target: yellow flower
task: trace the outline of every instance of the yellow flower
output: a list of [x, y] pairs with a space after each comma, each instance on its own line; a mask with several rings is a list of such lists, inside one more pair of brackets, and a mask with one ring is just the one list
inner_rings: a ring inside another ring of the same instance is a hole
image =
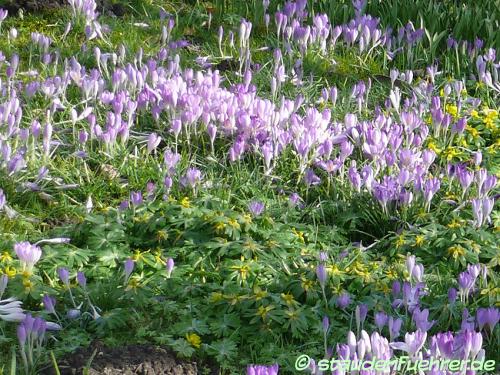
[[186, 339], [190, 344], [192, 346], [197, 349], [200, 348], [201, 344], [201, 340], [200, 336], [195, 333], [188, 333], [190, 334], [186, 334]]
[[433, 151], [437, 154], [440, 154], [441, 152], [441, 151], [436, 145], [433, 141], [430, 141], [427, 146], [428, 148], [429, 149]]
[[479, 111], [473, 110], [471, 112], [471, 117], [476, 118], [474, 119], [479, 119], [480, 117], [479, 113], [477, 112]]
[[299, 231], [298, 231], [294, 228], [292, 228], [292, 230], [293, 234], [297, 237], [300, 242], [305, 243], [304, 236], [303, 232]]
[[394, 280], [398, 278], [398, 274], [396, 270], [392, 269], [390, 269], [386, 271], [386, 275], [390, 280]]
[[255, 286], [253, 291], [254, 293], [255, 300], [258, 301], [266, 297], [267, 297], [268, 293], [267, 291], [263, 290], [258, 286]]
[[12, 267], [8, 266], [4, 268], [4, 274], [5, 274], [10, 278], [14, 277], [16, 274], [16, 269]]
[[443, 152], [443, 156], [445, 156], [448, 161], [450, 161], [457, 156], [461, 154], [461, 152], [455, 147], [449, 147]]
[[238, 271], [242, 280], [245, 280], [247, 277], [250, 270], [250, 269], [248, 265], [244, 265], [240, 266], [232, 266], [231, 269]]
[[286, 311], [285, 312], [285, 313], [289, 319], [290, 320], [297, 320], [299, 317], [299, 312], [296, 310], [290, 309]]
[[337, 265], [333, 265], [331, 266], [327, 266], [326, 269], [329, 274], [334, 275], [340, 275], [344, 273], [344, 272], [339, 269]]
[[291, 306], [295, 304], [296, 303], [292, 294], [288, 293], [286, 294], [282, 293], [281, 296], [287, 305]]
[[398, 248], [402, 247], [405, 243], [404, 235], [402, 234], [400, 235], [399, 235], [397, 239], [395, 244], [396, 248]]
[[0, 257], [0, 262], [8, 262], [12, 261], [13, 258], [11, 256], [9, 252], [5, 251], [4, 251]]
[[314, 283], [312, 280], [304, 278], [302, 278], [302, 282], [301, 285], [304, 290], [306, 292], [313, 287]]
[[249, 214], [244, 214], [243, 217], [243, 221], [247, 224], [251, 224], [252, 222], [252, 216]]
[[157, 233], [157, 240], [160, 241], [168, 239], [168, 234], [166, 230], [159, 230]]
[[459, 245], [455, 245], [457, 246], [452, 246], [448, 248], [448, 255], [456, 259], [465, 255], [465, 249]]
[[222, 222], [218, 222], [215, 226], [215, 228], [216, 232], [220, 233], [224, 232], [225, 228], [226, 228], [226, 224]]
[[426, 238], [422, 235], [417, 235], [415, 239], [415, 246], [420, 247], [424, 243], [425, 239]]
[[267, 318], [267, 314], [272, 310], [275, 308], [271, 305], [265, 307], [263, 306], [259, 306], [256, 315], [261, 317], [262, 320], [264, 320]]
[[28, 279], [24, 279], [23, 281], [23, 285], [27, 291], [31, 290], [33, 286], [32, 282]]
[[132, 277], [129, 281], [126, 289], [127, 291], [129, 290], [133, 290], [135, 291], [140, 285], [139, 279], [136, 277]]
[[213, 303], [216, 303], [222, 301], [224, 298], [223, 294], [219, 292], [213, 292], [211, 295], [210, 301]]
[[189, 208], [191, 207], [189, 198], [187, 197], [185, 197], [181, 200], [180, 205], [185, 208]]
[[132, 258], [135, 262], [141, 261], [145, 260], [144, 259], [143, 253], [139, 250], [135, 250], [133, 255]]
[[455, 218], [447, 225], [448, 228], [453, 229], [460, 228], [462, 225], [462, 221]]
[[475, 128], [472, 127], [468, 125], [466, 128], [466, 129], [474, 139], [479, 137], [479, 131]]
[[458, 113], [458, 107], [456, 105], [448, 104], [446, 106], [446, 112], [453, 116], [453, 117], [457, 117]]
[[229, 219], [228, 224], [234, 229], [240, 229], [240, 224], [234, 219]]

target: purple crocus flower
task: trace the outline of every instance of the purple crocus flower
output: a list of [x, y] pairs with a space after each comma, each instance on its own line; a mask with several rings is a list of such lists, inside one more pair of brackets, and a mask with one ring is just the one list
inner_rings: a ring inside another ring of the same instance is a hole
[[31, 272], [32, 268], [39, 260], [42, 252], [40, 247], [33, 245], [28, 242], [21, 242], [14, 245], [14, 250], [21, 263], [24, 270]]
[[448, 300], [450, 304], [454, 304], [457, 298], [457, 290], [454, 288], [450, 288], [448, 291]]
[[254, 217], [260, 216], [263, 212], [265, 208], [265, 206], [263, 202], [257, 201], [253, 201], [249, 203], [248, 208]]
[[162, 139], [162, 138], [155, 133], [151, 133], [148, 138], [147, 146], [147, 150], [148, 154], [152, 153], [158, 146], [160, 143]]
[[324, 332], [326, 333], [328, 331], [329, 327], [329, 320], [328, 316], [324, 316], [322, 322], [322, 327]]
[[128, 280], [135, 266], [135, 262], [130, 258], [128, 258], [124, 263], [124, 270], [125, 280]]
[[304, 177], [304, 182], [305, 180], [306, 185], [311, 186], [318, 185], [321, 181], [321, 179], [315, 174], [313, 170], [309, 168], [309, 169], [306, 170]]
[[135, 191], [130, 193], [130, 201], [135, 208], [143, 203], [143, 199], [142, 192], [138, 191]]
[[324, 288], [326, 280], [327, 280], [327, 274], [325, 266], [323, 264], [319, 264], [316, 269], [316, 274], [322, 288]]
[[42, 299], [43, 304], [45, 309], [48, 313], [55, 314], [55, 309], [56, 299], [46, 294], [45, 294]]
[[194, 189], [198, 183], [200, 183], [203, 177], [201, 171], [195, 168], [189, 168], [186, 172], [186, 173], [181, 179], [181, 185]]
[[22, 349], [26, 343], [27, 335], [26, 329], [24, 323], [22, 323], [18, 325], [17, 330], [17, 338]]
[[2, 189], [0, 189], [0, 211], [2, 211], [6, 204], [6, 197]]
[[428, 309], [420, 310], [418, 307], [413, 310], [413, 313], [412, 318], [415, 323], [417, 327], [420, 331], [426, 332], [434, 325], [435, 321], [428, 321], [429, 311]]
[[167, 274], [167, 278], [170, 278], [171, 276], [171, 274], [174, 268], [175, 263], [173, 259], [172, 258], [168, 258], [166, 266]]
[[426, 341], [427, 333], [418, 330], [413, 333], [405, 333], [405, 342], [394, 342], [389, 345], [394, 349], [402, 350], [410, 355], [410, 357], [415, 358], [422, 348]]
[[499, 321], [500, 317], [500, 310], [494, 307], [490, 307], [488, 308], [479, 308], [476, 313], [477, 321], [479, 329], [482, 330], [485, 326], [488, 327], [489, 331], [492, 332], [496, 325]]
[[384, 326], [388, 323], [388, 317], [386, 313], [384, 312], [377, 312], [374, 318], [375, 324], [379, 330], [380, 332]]
[[78, 270], [76, 278], [78, 283], [81, 287], [85, 289], [86, 288], [86, 284], [87, 282], [86, 277], [84, 273]]
[[58, 271], [58, 275], [61, 281], [69, 288], [69, 271], [65, 268], [59, 268]]
[[278, 375], [279, 368], [278, 364], [275, 364], [270, 366], [260, 365], [248, 365], [246, 374], [249, 375]]
[[349, 305], [351, 302], [351, 298], [349, 294], [345, 292], [344, 292], [337, 298], [336, 303], [339, 308], [344, 309], [349, 306]]

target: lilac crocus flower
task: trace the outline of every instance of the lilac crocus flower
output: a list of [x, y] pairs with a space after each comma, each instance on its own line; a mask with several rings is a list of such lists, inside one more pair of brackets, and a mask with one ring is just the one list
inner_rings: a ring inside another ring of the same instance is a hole
[[198, 183], [200, 183], [203, 177], [201, 171], [195, 168], [189, 168], [186, 172], [186, 173], [181, 179], [181, 185], [194, 189]]
[[263, 212], [265, 208], [265, 206], [263, 202], [257, 201], [253, 201], [249, 203], [248, 208], [254, 217], [260, 216]]
[[328, 316], [324, 316], [322, 322], [322, 327], [324, 332], [326, 333], [328, 331], [329, 327], [329, 320]]
[[304, 177], [304, 182], [305, 180], [306, 185], [311, 186], [318, 185], [321, 181], [321, 179], [315, 174], [313, 170], [309, 168], [309, 169], [306, 170]]
[[143, 203], [143, 199], [142, 192], [138, 191], [135, 191], [130, 193], [130, 201], [135, 208]]
[[389, 317], [388, 324], [390, 336], [391, 341], [399, 336], [402, 323], [402, 319], [398, 318], [394, 319], [393, 317]]
[[426, 341], [427, 333], [418, 330], [413, 333], [405, 333], [405, 342], [395, 342], [390, 344], [393, 349], [401, 350], [409, 354], [411, 358], [417, 358], [418, 353], [419, 353]]
[[14, 245], [14, 249], [22, 265], [23, 269], [29, 272], [33, 269], [33, 266], [39, 261], [42, 252], [40, 247], [33, 245], [28, 242], [21, 242]]
[[172, 258], [168, 258], [166, 266], [167, 274], [167, 278], [170, 278], [171, 276], [171, 274], [174, 268], [175, 263], [173, 259]]
[[279, 368], [278, 364], [275, 364], [270, 366], [260, 365], [248, 365], [246, 374], [249, 375], [278, 375]]
[[128, 280], [135, 266], [135, 262], [130, 258], [128, 258], [124, 263], [124, 270], [125, 280]]
[[52, 314], [56, 314], [55, 309], [56, 299], [46, 294], [45, 294], [42, 299], [43, 304], [45, 309], [47, 312]]
[[426, 332], [435, 324], [435, 320], [429, 322], [428, 319], [429, 314], [429, 310], [427, 309], [421, 310], [417, 307], [413, 312], [412, 318], [415, 323], [417, 328], [421, 331]]
[[25, 315], [21, 307], [22, 303], [14, 298], [10, 298], [5, 300], [0, 300], [0, 319], [9, 322], [19, 322], [25, 319]]
[[494, 307], [490, 307], [488, 308], [479, 308], [476, 313], [477, 321], [479, 329], [482, 330], [485, 326], [488, 327], [489, 331], [492, 332], [496, 325], [499, 321], [500, 317], [500, 310]]
[[69, 288], [69, 271], [65, 268], [59, 268], [58, 271], [58, 275], [63, 284]]
[[450, 288], [448, 291], [448, 298], [449, 304], [454, 304], [457, 298], [457, 290], [454, 288]]
[[336, 303], [339, 308], [344, 309], [349, 306], [349, 305], [351, 302], [351, 298], [349, 294], [345, 292], [344, 292], [337, 298]]
[[2, 211], [6, 204], [6, 197], [2, 189], [0, 189], [0, 211]]
[[386, 313], [384, 312], [377, 312], [374, 318], [375, 324], [379, 330], [380, 332], [384, 326], [388, 323], [388, 317]]
[[84, 273], [78, 270], [76, 278], [78, 283], [81, 287], [85, 289], [86, 288], [86, 284], [87, 282], [86, 277]]
[[148, 154], [152, 153], [158, 146], [160, 143], [162, 139], [162, 138], [155, 133], [151, 133], [148, 138], [147, 146], [147, 150]]
[[324, 288], [327, 278], [327, 274], [325, 266], [323, 264], [319, 264], [316, 269], [316, 274], [319, 282], [322, 288]]

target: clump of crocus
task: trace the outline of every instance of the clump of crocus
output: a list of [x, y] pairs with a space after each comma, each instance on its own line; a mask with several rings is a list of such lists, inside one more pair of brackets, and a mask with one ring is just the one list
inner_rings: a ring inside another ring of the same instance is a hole
[[247, 368], [247, 375], [277, 375], [279, 370], [279, 365], [277, 364], [276, 364], [268, 366], [264, 365], [248, 365]]

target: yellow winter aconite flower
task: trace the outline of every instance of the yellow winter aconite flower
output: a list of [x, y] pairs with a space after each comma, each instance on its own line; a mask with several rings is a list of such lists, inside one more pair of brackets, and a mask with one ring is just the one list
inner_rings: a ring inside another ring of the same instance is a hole
[[5, 251], [4, 251], [0, 257], [0, 262], [8, 262], [12, 261], [13, 258], [11, 256], [9, 252]]
[[219, 292], [213, 292], [211, 295], [210, 300], [212, 303], [216, 303], [222, 301], [224, 298], [223, 294]]
[[474, 139], [479, 137], [479, 132], [476, 128], [470, 127], [472, 126], [467, 125], [466, 130]]
[[266, 319], [269, 312], [275, 308], [271, 305], [268, 306], [260, 306], [257, 311], [256, 315], [260, 317], [261, 317], [262, 321]]
[[301, 286], [306, 292], [312, 288], [313, 288], [314, 284], [314, 282], [312, 280], [304, 278], [302, 278]]
[[201, 347], [201, 340], [200, 336], [195, 333], [188, 333], [190, 334], [186, 334], [186, 339], [192, 347], [197, 348], [197, 349]]
[[168, 238], [168, 234], [166, 230], [159, 230], [157, 233], [157, 238], [159, 241], [166, 240]]
[[475, 110], [472, 110], [470, 114], [472, 118], [479, 119], [480, 117], [480, 116], [477, 110], [473, 109]]
[[293, 234], [297, 237], [300, 242], [305, 243], [304, 235], [303, 232], [299, 231], [298, 231], [294, 228], [292, 228], [292, 230]]
[[17, 273], [15, 268], [8, 266], [4, 268], [4, 274], [5, 274], [10, 278], [14, 277], [16, 274]]
[[281, 295], [282, 300], [283, 299], [287, 305], [291, 306], [295, 304], [297, 302], [294, 299], [293, 295], [289, 293], [284, 294], [283, 292]]
[[397, 279], [399, 276], [396, 270], [395, 270], [391, 268], [392, 269], [390, 269], [386, 271], [386, 275], [388, 279], [393, 280]]
[[329, 274], [334, 275], [340, 275], [344, 273], [344, 272], [339, 269], [337, 265], [333, 265], [331, 266], [327, 266], [326, 269]]
[[219, 222], [215, 224], [215, 230], [220, 233], [224, 231], [226, 227], [226, 224], [222, 222]]
[[453, 116], [453, 117], [457, 117], [458, 113], [458, 107], [455, 105], [451, 104], [447, 104], [446, 107], [446, 112]]
[[419, 247], [422, 246], [425, 240], [425, 237], [422, 235], [417, 235], [415, 239], [415, 246]]
[[402, 247], [405, 243], [405, 239], [403, 234], [399, 235], [397, 239], [395, 244], [396, 248], [398, 248]]
[[229, 219], [228, 224], [234, 229], [240, 229], [240, 224], [234, 219]]
[[23, 281], [23, 285], [27, 291], [30, 291], [32, 289], [33, 285], [33, 283], [28, 279], [24, 279]]
[[454, 257], [452, 258], [457, 259], [460, 257], [464, 256], [466, 252], [464, 248], [459, 245], [455, 245], [457, 246], [452, 246], [448, 248], [448, 252], [449, 256]]
[[441, 149], [438, 148], [434, 141], [430, 141], [427, 146], [427, 148], [433, 151], [437, 154], [439, 154], [441, 153]]
[[267, 291], [263, 290], [259, 287], [255, 287], [254, 290], [254, 296], [256, 301], [258, 301], [266, 297], [267, 297], [268, 293]]
[[448, 228], [453, 229], [460, 228], [462, 225], [462, 221], [455, 218], [447, 226]]
[[243, 217], [243, 221], [247, 224], [251, 224], [252, 222], [252, 216], [249, 214], [244, 214]]
[[191, 206], [190, 201], [188, 197], [184, 197], [180, 202], [180, 205], [184, 208], [190, 208]]
[[450, 161], [457, 156], [461, 154], [461, 153], [456, 147], [450, 146], [443, 152], [443, 156], [449, 161]]

